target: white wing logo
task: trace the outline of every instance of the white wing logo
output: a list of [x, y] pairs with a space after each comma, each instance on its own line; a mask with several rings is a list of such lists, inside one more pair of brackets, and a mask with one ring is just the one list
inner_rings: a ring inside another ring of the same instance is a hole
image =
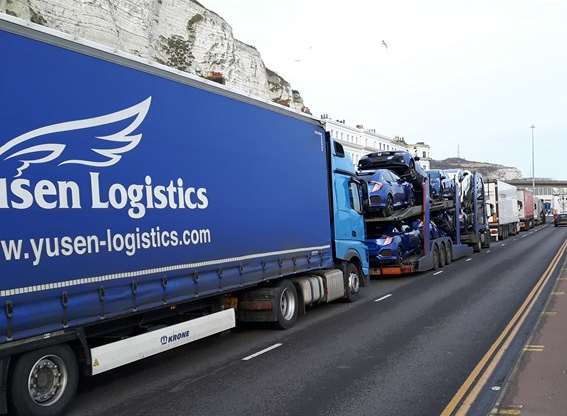
[[[57, 165], [76, 164], [94, 167], [107, 167], [116, 164], [121, 158], [123, 154], [135, 148], [142, 138], [142, 134], [131, 135], [140, 125], [144, 120], [149, 110], [151, 102], [151, 96], [143, 101], [131, 107], [109, 114], [97, 117], [60, 123], [43, 127], [26, 133], [12, 139], [0, 147], [0, 157], [4, 160], [16, 160], [21, 163], [14, 177], [18, 177], [33, 164], [41, 164], [51, 162], [59, 158], [63, 159]], [[96, 139], [115, 143], [117, 147], [100, 149], [93, 148], [89, 150], [99, 155], [98, 159], [102, 156], [103, 160], [65, 159], [62, 155], [67, 146], [66, 144], [58, 143], [34, 144], [35, 139], [50, 134], [80, 130], [122, 122], [131, 118], [135, 118], [131, 123], [114, 134], [103, 136], [95, 136]]]

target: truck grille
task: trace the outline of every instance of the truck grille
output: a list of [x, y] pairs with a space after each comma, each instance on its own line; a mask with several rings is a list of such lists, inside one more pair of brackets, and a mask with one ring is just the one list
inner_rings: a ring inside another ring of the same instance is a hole
[[392, 255], [392, 250], [390, 249], [385, 249], [380, 251], [380, 255], [386, 257], [391, 257]]

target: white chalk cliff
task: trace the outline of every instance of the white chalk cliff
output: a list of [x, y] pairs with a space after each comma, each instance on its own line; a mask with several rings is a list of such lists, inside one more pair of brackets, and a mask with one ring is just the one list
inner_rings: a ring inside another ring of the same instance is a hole
[[112, 48], [152, 60], [224, 84], [234, 90], [273, 101], [300, 111], [308, 112], [299, 93], [291, 88], [290, 84], [278, 74], [266, 67], [258, 50], [234, 38], [231, 26], [219, 15], [193, 0], [0, 0], [0, 11], [24, 19], [86, 39], [97, 42]]

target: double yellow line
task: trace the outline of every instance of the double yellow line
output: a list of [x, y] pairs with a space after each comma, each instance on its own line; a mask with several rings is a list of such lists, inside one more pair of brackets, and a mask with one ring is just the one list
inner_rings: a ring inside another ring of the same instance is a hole
[[440, 416], [448, 416], [452, 415], [459, 416], [466, 415], [491, 375], [528, 315], [535, 302], [543, 290], [547, 282], [553, 274], [559, 262], [567, 248], [567, 240], [565, 240], [549, 265], [516, 313], [497, 339], [476, 366], [442, 412]]

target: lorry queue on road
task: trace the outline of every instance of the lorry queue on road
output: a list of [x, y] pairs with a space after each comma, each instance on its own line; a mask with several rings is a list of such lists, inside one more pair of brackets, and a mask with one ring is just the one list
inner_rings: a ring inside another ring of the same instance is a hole
[[[80, 374], [96, 375], [234, 327], [237, 322], [268, 322], [281, 329], [290, 328], [311, 306], [341, 300], [354, 301], [371, 277], [407, 274], [439, 268], [490, 245], [490, 237], [503, 238], [537, 223], [530, 192], [522, 191], [521, 209], [514, 212], [513, 192], [502, 183], [486, 185], [480, 173], [463, 170], [423, 170], [407, 151], [379, 152], [363, 157], [355, 170], [340, 143], [332, 141], [322, 121], [281, 106], [237, 93], [223, 86], [90, 43], [83, 43], [50, 29], [0, 15], [0, 39], [6, 59], [0, 97], [12, 105], [3, 112], [1, 154], [5, 160], [0, 176], [0, 207], [3, 211], [0, 296], [4, 313], [0, 314], [0, 412], [37, 416], [61, 414], [75, 395]], [[42, 78], [28, 72], [43, 67]], [[5, 82], [23, 77], [26, 83]]]

